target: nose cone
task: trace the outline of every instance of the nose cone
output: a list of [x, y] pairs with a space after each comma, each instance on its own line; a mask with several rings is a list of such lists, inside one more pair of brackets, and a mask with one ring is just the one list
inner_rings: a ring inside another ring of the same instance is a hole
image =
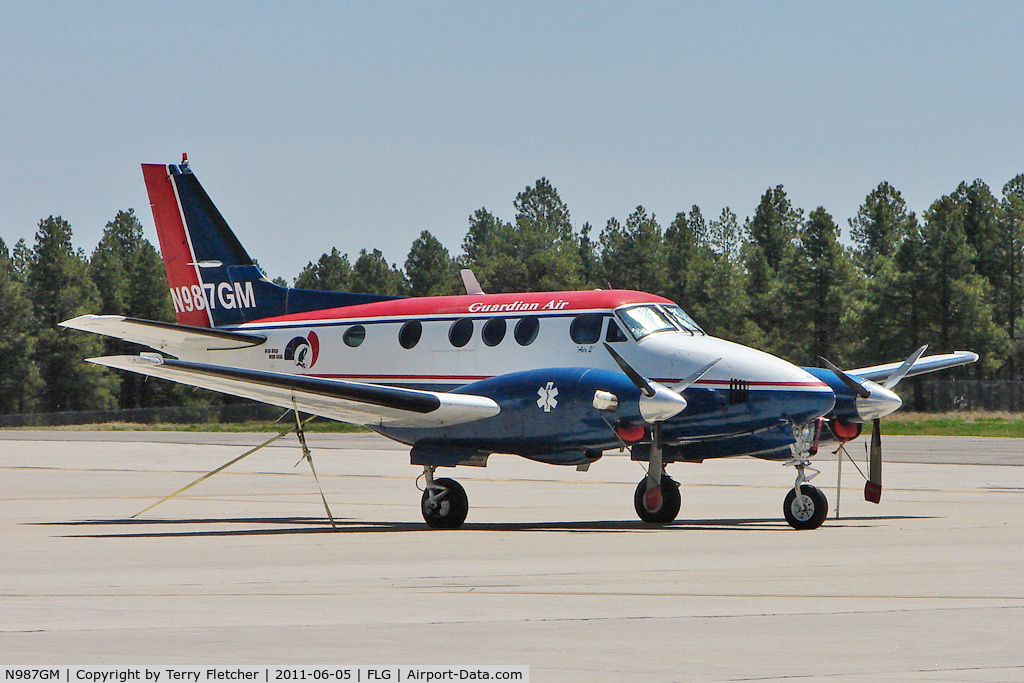
[[897, 394], [881, 385], [871, 381], [864, 381], [862, 385], [870, 391], [870, 395], [866, 398], [856, 397], [856, 409], [859, 416], [862, 420], [867, 421], [887, 416], [902, 407], [902, 401]]

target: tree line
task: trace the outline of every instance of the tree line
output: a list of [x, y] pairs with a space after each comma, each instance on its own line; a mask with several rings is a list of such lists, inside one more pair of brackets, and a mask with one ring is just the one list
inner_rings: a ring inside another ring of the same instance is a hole
[[[333, 248], [305, 266], [292, 283], [294, 287], [428, 297], [463, 293], [459, 268], [471, 267], [486, 292], [504, 292], [609, 288], [642, 290], [678, 301], [709, 333], [762, 349], [803, 365], [815, 365], [820, 355], [848, 368], [901, 359], [926, 342], [934, 353], [963, 349], [981, 353], [980, 363], [958, 371], [962, 377], [1020, 379], [1024, 368], [1021, 325], [1024, 299], [1024, 173], [1007, 182], [998, 198], [983, 181], [964, 182], [916, 216], [894, 186], [884, 181], [872, 190], [848, 224], [850, 244], [842, 243], [840, 226], [822, 206], [808, 212], [793, 206], [782, 185], [767, 189], [752, 216], [742, 221], [727, 207], [710, 220], [696, 204], [664, 225], [641, 205], [623, 220], [611, 217], [599, 231], [589, 224], [573, 225], [569, 210], [550, 181], [543, 177], [515, 196], [512, 220], [506, 221], [483, 207], [472, 214], [459, 254], [452, 255], [427, 229], [413, 242], [402, 267], [387, 261], [379, 249], [361, 250], [355, 260]], [[128, 343], [56, 327], [62, 319], [97, 312], [173, 322], [173, 310], [159, 254], [131, 208], [109, 222], [91, 255], [73, 247], [71, 226], [58, 215], [40, 221], [32, 247], [22, 238], [11, 248], [0, 242], [0, 413], [146, 407], [208, 402], [211, 395], [128, 373], [115, 373], [81, 361], [85, 357], [141, 350]]]

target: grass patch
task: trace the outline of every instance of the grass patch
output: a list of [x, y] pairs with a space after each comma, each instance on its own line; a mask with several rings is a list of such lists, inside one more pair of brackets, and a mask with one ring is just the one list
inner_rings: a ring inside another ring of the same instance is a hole
[[[1024, 415], [1005, 412], [963, 412], [957, 413], [927, 414], [923, 413], [898, 413], [882, 419], [882, 430], [885, 435], [1011, 437], [1024, 438]], [[865, 425], [865, 433], [871, 433], [871, 423]]]
[[[900, 412], [883, 419], [883, 433], [887, 435], [1009, 437], [1024, 438], [1024, 414], [1004, 412], [969, 412], [936, 414]], [[145, 424], [121, 422], [68, 426], [22, 427], [12, 429], [82, 431], [149, 431], [192, 432], [255, 432], [274, 433], [283, 430], [286, 425], [282, 422], [256, 421], [232, 423]], [[307, 424], [306, 431], [317, 433], [370, 433], [367, 428], [321, 418]], [[871, 434], [871, 423], [866, 423], [864, 434]]]

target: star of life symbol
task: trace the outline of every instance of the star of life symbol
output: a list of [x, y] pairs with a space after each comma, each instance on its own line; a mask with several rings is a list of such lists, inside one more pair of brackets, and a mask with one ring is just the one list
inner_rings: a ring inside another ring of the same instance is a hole
[[541, 387], [538, 391], [538, 398], [537, 403], [538, 407], [543, 408], [545, 413], [549, 413], [552, 409], [556, 408], [558, 403], [556, 398], [559, 392], [552, 382], [548, 382], [545, 387]]

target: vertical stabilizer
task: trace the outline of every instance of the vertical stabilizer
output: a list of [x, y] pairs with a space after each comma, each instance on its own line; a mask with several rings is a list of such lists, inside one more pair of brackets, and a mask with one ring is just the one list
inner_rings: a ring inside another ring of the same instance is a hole
[[202, 327], [211, 327], [213, 323], [206, 301], [196, 259], [194, 255], [171, 174], [178, 172], [178, 167], [160, 164], [143, 164], [142, 168], [156, 227], [162, 256], [169, 285], [171, 290], [177, 322], [181, 324]]
[[151, 204], [174, 307], [178, 323], [198, 327], [231, 326], [264, 318], [330, 308], [335, 308], [397, 298], [379, 295], [295, 289], [278, 286], [266, 278], [234, 234], [186, 163], [179, 165], [143, 164], [142, 168]]

